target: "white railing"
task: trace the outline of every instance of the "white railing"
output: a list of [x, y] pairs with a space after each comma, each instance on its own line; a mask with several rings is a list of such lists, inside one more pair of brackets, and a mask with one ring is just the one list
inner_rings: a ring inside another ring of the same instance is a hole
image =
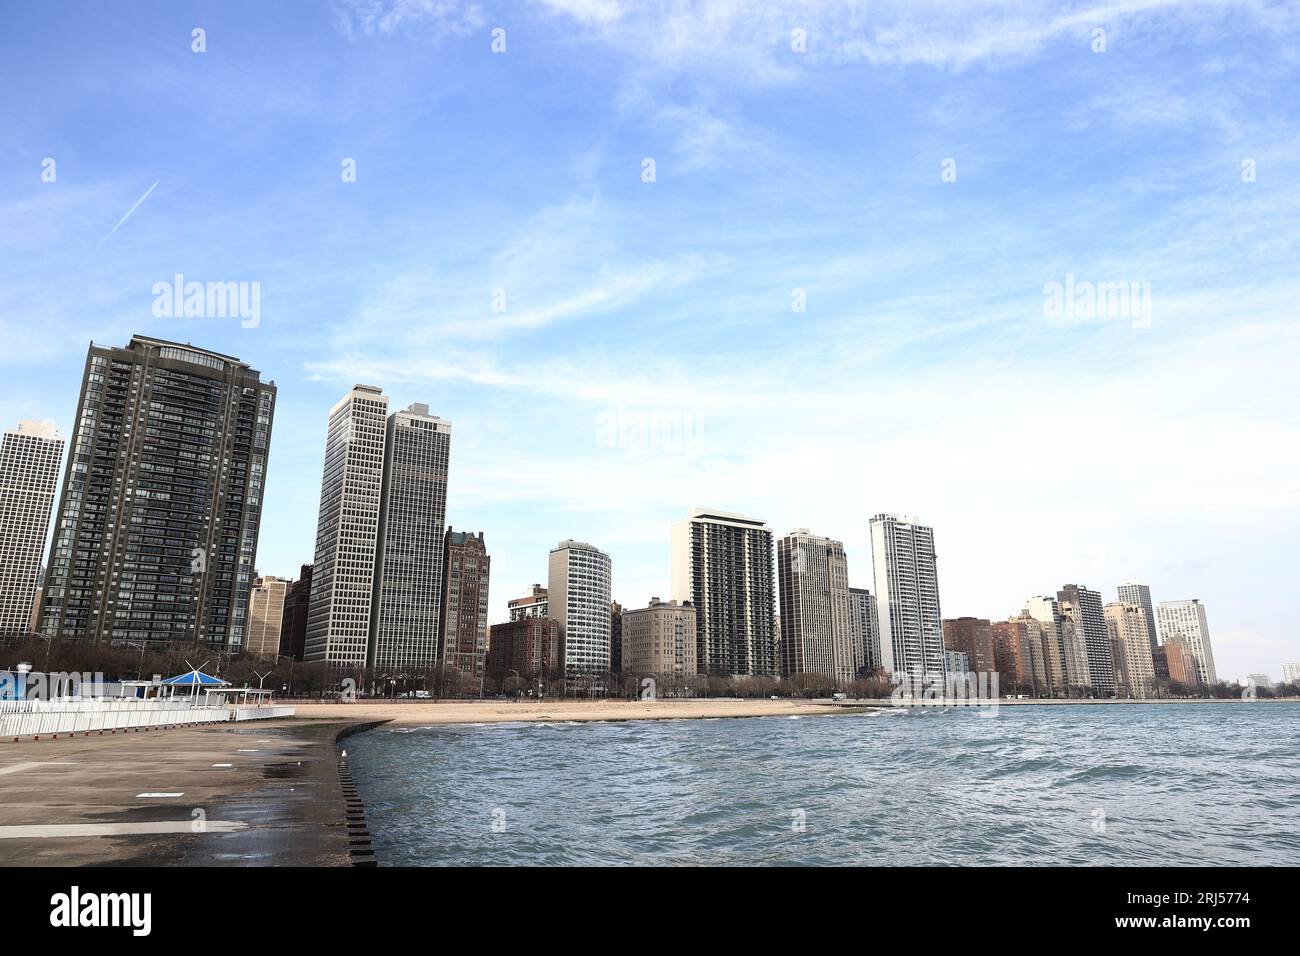
[[[165, 711], [169, 712], [194, 709], [195, 704], [188, 700], [174, 699], [159, 699], [59, 698], [49, 700], [39, 699], [0, 701], [0, 715], [15, 713], [89, 712], [130, 710]], [[211, 703], [202, 706], [219, 706]]]
[[237, 721], [256, 719], [266, 719], [286, 717], [292, 717], [296, 714], [294, 707], [267, 705], [265, 706], [237, 707], [231, 709], [231, 719]]
[[194, 706], [188, 701], [170, 700], [129, 700], [52, 700], [0, 701], [0, 741], [32, 736], [153, 728], [207, 723], [293, 717], [295, 708], [280, 706], [228, 707], [222, 704]]

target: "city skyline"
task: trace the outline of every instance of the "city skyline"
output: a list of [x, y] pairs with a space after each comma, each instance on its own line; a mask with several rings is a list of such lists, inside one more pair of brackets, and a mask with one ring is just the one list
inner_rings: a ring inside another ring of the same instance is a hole
[[[72, 434], [76, 379], [88, 340], [117, 346], [135, 332], [239, 356], [281, 387], [257, 571], [290, 578], [309, 560], [322, 467], [321, 414], [355, 381], [383, 382], [397, 408], [424, 401], [458, 426], [458, 460], [446, 503], [458, 526], [485, 530], [493, 550], [492, 622], [506, 620], [505, 601], [546, 578], [545, 553], [561, 537], [595, 542], [614, 559], [614, 598], [633, 608], [670, 591], [668, 526], [692, 503], [763, 516], [776, 535], [805, 526], [844, 543], [851, 587], [871, 587], [868, 518], [881, 510], [922, 514], [939, 532], [946, 613], [1002, 620], [1028, 595], [1083, 580], [1111, 601], [1116, 583], [1140, 574], [1156, 602], [1199, 599], [1209, 608], [1218, 672], [1272, 672], [1300, 652], [1274, 597], [1289, 590], [1300, 513], [1294, 487], [1300, 432], [1292, 385], [1300, 344], [1293, 322], [1296, 188], [1282, 171], [1298, 154], [1291, 103], [1217, 80], [1236, 69], [1250, 74], [1298, 34], [1276, 7], [1226, 4], [1239, 45], [1224, 49], [1177, 4], [1025, 6], [992, 21], [914, 3], [875, 11], [894, 45], [864, 44], [862, 24], [842, 5], [804, 13], [808, 52], [789, 51], [789, 17], [724, 9], [708, 28], [661, 29], [630, 7], [608, 4], [606, 17], [549, 3], [508, 14], [508, 51], [492, 55], [488, 20], [382, 3], [376, 16], [349, 4], [278, 23], [307, 42], [287, 48], [238, 7], [206, 13], [207, 52], [192, 52], [187, 11], [70, 8], [104, 43], [78, 44], [39, 9], [6, 9], [0, 53], [35, 79], [33, 97], [0, 106], [25, 148], [0, 158], [1, 281], [12, 294], [3, 334], [25, 346], [8, 354], [0, 420], [44, 419]], [[1069, 279], [1152, 282], [1152, 321], [1057, 322], [1044, 314], [1043, 287]], [[157, 314], [154, 284], [180, 274], [204, 282], [259, 283], [259, 320]], [[1067, 467], [1048, 453], [1069, 421], [1072, 441], [1105, 435], [1107, 454], [1078, 455]], [[1255, 249], [1248, 267], [1222, 256], [1225, 234]], [[1090, 14], [1106, 22], [1107, 51], [1090, 50]], [[1157, 449], [1203, 449], [1172, 466]], [[84, 68], [106, 78], [92, 90], [74, 80]], [[953, 475], [932, 466], [939, 455], [962, 465]], [[775, 387], [794, 369], [798, 387]]]
[[[321, 516], [317, 531], [317, 560], [329, 569], [345, 535], [354, 554], [371, 547], [372, 578], [363, 613], [369, 616], [368, 643], [361, 661], [382, 669], [451, 664], [451, 643], [469, 647], [463, 668], [472, 677], [482, 677], [490, 620], [487, 598], [474, 584], [472, 618], [467, 635], [446, 642], [436, 622], [450, 592], [443, 580], [447, 548], [477, 542], [486, 587], [487, 556], [481, 538], [446, 529], [446, 546], [435, 549], [440, 560], [431, 562], [429, 528], [444, 528], [450, 423], [431, 414], [422, 402], [385, 417], [389, 399], [380, 386], [356, 385], [330, 409], [325, 458], [336, 465], [322, 480]], [[777, 542], [764, 522], [738, 514], [697, 508], [673, 525], [674, 583], [684, 601], [708, 597], [691, 568], [741, 546], [747, 566], [756, 545], [772, 559], [756, 585], [778, 612], [770, 639], [741, 654], [770, 660], [770, 666], [746, 664], [744, 672], [790, 675], [804, 669], [845, 681], [868, 657], [860, 619], [866, 612], [876, 627], [876, 601], [867, 589], [850, 588], [843, 543], [796, 528]], [[994, 632], [1027, 619], [1055, 629], [1061, 676], [1067, 684], [1109, 697], [1121, 682], [1125, 696], [1142, 696], [1152, 668], [1169, 670], [1168, 661], [1143, 663], [1111, 614], [1125, 608], [1142, 616], [1141, 635], [1153, 652], [1158, 647], [1148, 622], [1161, 618], [1161, 643], [1184, 645], [1196, 669], [1195, 682], [1206, 686], [1218, 680], [1204, 604], [1198, 599], [1162, 601], [1153, 609], [1150, 587], [1136, 578], [1116, 585], [1117, 602], [1105, 602], [1100, 592], [1067, 583], [1054, 597], [1028, 597], [1020, 613], [981, 621]], [[985, 653], [948, 635], [949, 625], [981, 624], [976, 617], [943, 618], [939, 606], [933, 529], [913, 517], [882, 513], [873, 517], [872, 584], [887, 593], [901, 585], [908, 596], [893, 613], [902, 613], [907, 621], [893, 639], [894, 651], [880, 651], [882, 668], [888, 659], [926, 660], [926, 670], [944, 669], [952, 641], [975, 670], [995, 670], [993, 642]], [[229, 368], [256, 387], [247, 391], [244, 405], [261, 411], [254, 448], [268, 447], [275, 384], [268, 381], [263, 398], [254, 401], [259, 373], [233, 358], [191, 346], [134, 336], [128, 349], [89, 351], [82, 395], [108, 368], [107, 355], [117, 355], [119, 373], [155, 354], [177, 371], [208, 375]], [[600, 564], [577, 572], [584, 582], [577, 593], [570, 584], [568, 604], [605, 629], [612, 600], [611, 558], [590, 544], [567, 539], [550, 551], [551, 590], [563, 593], [571, 554], [593, 556]], [[567, 665], [576, 672], [597, 673], [621, 652], [611, 647], [608, 636], [575, 634], [572, 647], [566, 646]], [[356, 664], [354, 624], [318, 623], [313, 659]], [[391, 625], [411, 632], [400, 638], [403, 660], [383, 650], [382, 604], [393, 602], [416, 612], [394, 616]], [[259, 574], [244, 597], [249, 628], [266, 628], [265, 614], [253, 611], [255, 600], [264, 599], [263, 582], [294, 583], [291, 579]], [[510, 621], [540, 613], [548, 589], [533, 583], [529, 597], [506, 600]], [[1035, 674], [1052, 674], [1052, 652], [1027, 637], [1020, 639], [1023, 650], [1033, 649]], [[51, 423], [27, 421], [5, 436], [29, 435], [61, 443]], [[259, 656], [279, 649], [279, 614], [275, 614], [275, 636], [242, 645]], [[382, 569], [385, 551], [410, 566], [421, 566], [389, 580]], [[720, 580], [735, 576], [744, 591], [756, 586], [751, 570], [725, 569]], [[335, 601], [327, 586], [310, 598], [326, 607]], [[814, 632], [805, 632], [804, 613], [825, 619]], [[802, 669], [790, 666], [807, 653], [824, 657]], [[265, 463], [254, 467], [254, 490], [263, 486]], [[854, 594], [870, 600], [870, 612], [851, 606]], [[778, 611], [790, 601], [797, 615], [783, 622]], [[156, 387], [164, 397], [176, 391], [165, 376]], [[701, 626], [700, 651], [713, 641]], [[706, 532], [734, 536], [714, 541], [700, 536]], [[594, 571], [596, 586], [588, 596], [586, 580]], [[338, 523], [345, 512], [364, 519]], [[812, 633], [825, 647], [813, 653]], [[171, 374], [166, 364], [150, 376]], [[562, 630], [568, 614], [555, 613]], [[1248, 685], [1265, 672], [1247, 674]], [[364, 578], [365, 559], [354, 570]], [[12, 509], [15, 520], [28, 509]], [[579, 647], [583, 661], [570, 658]], [[286, 591], [276, 598], [283, 609]], [[1019, 660], [1013, 669], [1027, 673]], [[815, 590], [800, 594], [812, 582]]]

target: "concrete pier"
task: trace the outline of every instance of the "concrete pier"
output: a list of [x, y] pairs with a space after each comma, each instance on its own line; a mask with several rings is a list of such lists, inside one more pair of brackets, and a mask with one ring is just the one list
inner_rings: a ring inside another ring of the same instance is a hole
[[0, 865], [233, 865], [348, 866], [357, 860], [358, 805], [352, 792], [345, 799], [335, 741], [340, 735], [372, 724], [348, 719], [295, 720], [252, 722], [0, 744]]

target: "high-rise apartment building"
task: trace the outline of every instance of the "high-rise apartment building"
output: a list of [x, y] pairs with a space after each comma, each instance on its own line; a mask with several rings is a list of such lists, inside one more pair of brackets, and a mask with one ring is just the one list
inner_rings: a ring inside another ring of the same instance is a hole
[[670, 675], [678, 677], [694, 677], [697, 673], [696, 650], [696, 610], [689, 602], [663, 601], [654, 596], [646, 608], [624, 610], [622, 616], [623, 645], [623, 668], [625, 673], [637, 675]]
[[1281, 682], [1287, 684], [1300, 682], [1300, 662], [1290, 662], [1281, 664], [1281, 669], [1282, 677]]
[[874, 573], [883, 667], [890, 674], [905, 672], [918, 677], [945, 672], [944, 637], [940, 603], [933, 529], [915, 519], [879, 513], [870, 522]]
[[1158, 605], [1158, 625], [1165, 644], [1174, 643], [1183, 645], [1194, 662], [1197, 675], [1200, 682], [1208, 685], [1217, 682], [1217, 677], [1204, 605], [1197, 599], [1163, 602]]
[[1151, 648], [1158, 646], [1156, 620], [1149, 586], [1137, 579], [1129, 579], [1118, 586], [1118, 602], [1139, 606], [1142, 609], [1147, 625]]
[[1065, 671], [1062, 657], [1059, 625], [1055, 620], [1045, 621], [1037, 619], [1026, 609], [1010, 620], [1023, 624], [1027, 637], [1038, 644], [1044, 690], [1053, 694], [1063, 694], [1065, 690]]
[[444, 668], [455, 668], [468, 678], [482, 681], [488, 645], [488, 609], [490, 574], [490, 557], [486, 551], [483, 532], [457, 532], [448, 526], [445, 537], [443, 603], [442, 613], [443, 629], [439, 659]]
[[609, 672], [611, 663], [611, 561], [609, 555], [593, 545], [569, 539], [561, 542], [549, 553], [548, 572], [548, 616], [560, 623], [563, 633], [566, 671], [571, 675], [583, 674], [594, 675]]
[[1066, 622], [1073, 622], [1081, 632], [1086, 655], [1089, 680], [1094, 696], [1103, 697], [1112, 696], [1115, 691], [1114, 667], [1111, 655], [1110, 639], [1105, 620], [1102, 601], [1100, 593], [1075, 584], [1065, 584], [1057, 594], [1057, 599]]
[[52, 423], [24, 420], [16, 428], [5, 431], [0, 446], [0, 636], [25, 633], [35, 628], [32, 620], [34, 595], [41, 589], [41, 564], [59, 472], [64, 443]]
[[188, 641], [237, 653], [246, 647], [248, 599], [256, 554], [276, 393], [276, 388], [240, 359], [195, 347], [136, 335], [124, 349], [90, 344], [44, 587], [41, 631], [45, 636], [100, 641]]
[[855, 680], [860, 654], [855, 652], [847, 563], [842, 542], [812, 534], [806, 529], [796, 529], [777, 541], [777, 561], [780, 615], [781, 674], [786, 677], [801, 673], [816, 673], [846, 685]]
[[[1152, 697], [1155, 680], [1155, 675], [1151, 640], [1146, 609], [1137, 604], [1124, 602], [1113, 602], [1106, 605], [1103, 610], [1112, 644], [1123, 648], [1123, 668], [1126, 679], [1125, 696], [1141, 699]], [[1117, 662], [1115, 666], [1118, 674], [1122, 663]], [[1122, 691], [1117, 685], [1117, 694]]]
[[543, 618], [547, 616], [548, 602], [548, 595], [547, 588], [535, 583], [531, 587], [530, 594], [517, 598], [508, 601], [509, 620], [514, 621], [527, 617], [538, 617]]
[[1051, 669], [1054, 657], [1059, 682], [1053, 681], [1054, 690], [1067, 696], [1085, 696], [1091, 693], [1091, 681], [1086, 644], [1083, 629], [1076, 619], [1078, 615], [1072, 610], [1068, 616], [1062, 612], [1061, 602], [1051, 596], [1035, 596], [1026, 599], [1026, 606], [1023, 612], [1039, 622], [1049, 645], [1055, 643], [1055, 654], [1050, 653], [1050, 646], [1045, 656], [1045, 665]]
[[878, 614], [874, 595], [866, 588], [849, 588], [851, 623], [858, 673], [869, 676], [882, 666]]
[[1047, 661], [1042, 643], [1040, 623], [1028, 617], [1017, 617], [1004, 621], [994, 622], [989, 625], [988, 631], [993, 642], [996, 665], [1002, 686], [1023, 688], [1037, 696], [1050, 690]]
[[300, 662], [304, 660], [313, 568], [312, 564], [305, 564], [301, 566], [299, 578], [291, 584], [285, 598], [279, 654]]
[[305, 653], [306, 661], [361, 667], [366, 665], [370, 634], [382, 488], [388, 399], [377, 386], [356, 385], [330, 410], [327, 433]]
[[778, 670], [773, 573], [773, 535], [765, 522], [738, 514], [697, 508], [672, 527], [672, 598], [696, 607], [697, 663], [700, 673], [715, 675], [776, 676]]
[[451, 423], [430, 414], [426, 404], [414, 404], [387, 417], [379, 516], [378, 547], [374, 577], [368, 657], [368, 665], [387, 672], [417, 673], [431, 668], [438, 659], [444, 551], [444, 532]]
[[[989, 620], [970, 617], [943, 620], [942, 624], [944, 645], [946, 650], [958, 651], [964, 654], [971, 670], [978, 674], [998, 672], [998, 668], [995, 644]], [[1006, 683], [1012, 683], [1009, 676]]]
[[261, 657], [274, 657], [279, 656], [286, 597], [293, 582], [289, 579], [272, 576], [260, 576], [254, 579], [249, 598], [249, 633], [246, 650], [248, 654]]

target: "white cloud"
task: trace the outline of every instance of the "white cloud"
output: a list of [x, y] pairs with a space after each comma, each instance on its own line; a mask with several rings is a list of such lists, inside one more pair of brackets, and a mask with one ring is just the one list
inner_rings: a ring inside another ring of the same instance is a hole
[[482, 28], [486, 21], [478, 4], [461, 2], [457, 0], [337, 0], [335, 7], [336, 26], [345, 35], [384, 35], [411, 29], [418, 29], [438, 40], [452, 36], [462, 36]]

